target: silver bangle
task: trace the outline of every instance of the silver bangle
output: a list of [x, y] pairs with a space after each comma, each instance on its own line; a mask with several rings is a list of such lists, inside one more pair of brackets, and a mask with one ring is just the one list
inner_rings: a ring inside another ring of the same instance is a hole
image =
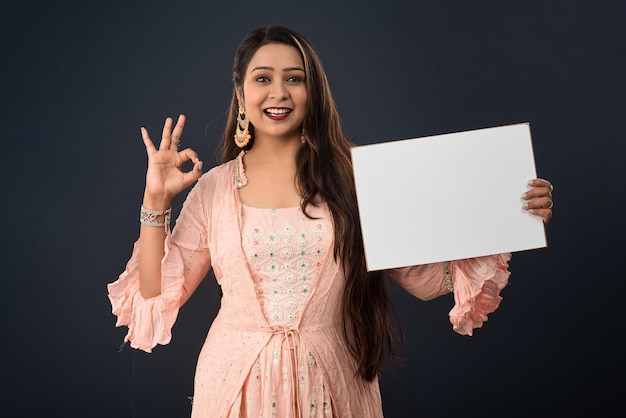
[[[140, 223], [145, 225], [157, 227], [165, 227], [166, 233], [170, 224], [171, 214], [171, 207], [163, 211], [158, 211], [146, 209], [142, 204], [140, 214]], [[164, 216], [163, 222], [158, 222], [157, 217], [160, 216]]]
[[446, 261], [443, 265], [444, 273], [445, 284], [448, 291], [453, 292], [454, 288], [450, 271], [450, 261]]

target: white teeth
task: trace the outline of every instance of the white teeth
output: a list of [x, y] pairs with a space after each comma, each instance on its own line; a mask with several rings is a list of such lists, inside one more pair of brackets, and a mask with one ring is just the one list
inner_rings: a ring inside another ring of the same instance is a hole
[[271, 115], [276, 116], [283, 115], [288, 113], [291, 111], [288, 109], [283, 109], [285, 108], [280, 109], [276, 109], [272, 108], [273, 109], [266, 109], [265, 112]]

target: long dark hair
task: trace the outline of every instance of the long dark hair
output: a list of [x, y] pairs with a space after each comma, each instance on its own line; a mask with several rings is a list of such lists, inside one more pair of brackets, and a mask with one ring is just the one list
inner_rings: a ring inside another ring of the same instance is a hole
[[[396, 313], [388, 296], [383, 272], [367, 272], [357, 204], [350, 149], [352, 145], [345, 137], [335, 103], [332, 97], [328, 80], [320, 59], [314, 48], [303, 36], [288, 28], [280, 26], [257, 28], [249, 33], [236, 51], [233, 66], [233, 79], [234, 87], [221, 152], [221, 162], [227, 162], [236, 157], [241, 150], [235, 144], [233, 139], [238, 109], [238, 104], [235, 89], [242, 88], [245, 72], [252, 57], [261, 46], [271, 43], [281, 43], [295, 47], [300, 53], [304, 64], [307, 93], [307, 111], [303, 126], [307, 144], [299, 150], [296, 158], [297, 170], [297, 186], [302, 198], [301, 205], [304, 214], [308, 205], [320, 199], [327, 203], [333, 217], [335, 239], [334, 256], [343, 268], [346, 279], [343, 297], [343, 330], [350, 351], [357, 365], [357, 372], [364, 380], [371, 381], [380, 373], [386, 356], [395, 357], [394, 340], [402, 337]], [[246, 148], [251, 148], [254, 143], [252, 139]]]

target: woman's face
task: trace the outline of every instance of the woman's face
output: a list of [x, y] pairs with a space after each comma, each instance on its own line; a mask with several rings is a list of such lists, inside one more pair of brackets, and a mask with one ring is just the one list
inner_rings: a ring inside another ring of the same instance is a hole
[[244, 105], [248, 118], [254, 127], [255, 137], [255, 142], [269, 138], [296, 139], [300, 141], [303, 122], [306, 112], [307, 93], [305, 79], [304, 65], [297, 48], [281, 43], [273, 43], [261, 46], [253, 56], [246, 70], [243, 83], [243, 97], [238, 89], [238, 100]]

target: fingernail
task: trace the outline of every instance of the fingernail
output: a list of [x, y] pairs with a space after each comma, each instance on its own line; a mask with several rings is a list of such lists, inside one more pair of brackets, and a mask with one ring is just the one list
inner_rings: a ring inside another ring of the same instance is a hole
[[203, 164], [202, 162], [201, 162], [199, 162], [198, 167], [198, 168], [201, 172]]
[[526, 210], [527, 208], [528, 210], [528, 203], [524, 203], [522, 206], [522, 208]]
[[534, 180], [529, 180], [528, 183], [529, 186], [533, 186], [534, 182]]
[[527, 198], [527, 193], [523, 193], [521, 196], [521, 198], [522, 200]]

